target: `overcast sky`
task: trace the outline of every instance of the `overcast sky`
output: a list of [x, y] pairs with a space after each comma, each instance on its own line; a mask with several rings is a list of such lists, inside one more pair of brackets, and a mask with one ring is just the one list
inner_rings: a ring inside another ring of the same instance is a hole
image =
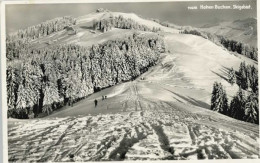
[[[114, 11], [130, 13], [135, 13], [143, 17], [148, 18], [156, 18], [162, 21], [168, 21], [175, 24], [182, 25], [201, 26], [208, 23], [212, 23], [216, 21], [231, 21], [251, 17], [256, 17], [256, 1], [236, 1], [232, 2], [163, 2], [123, 3], [99, 3], [95, 4], [91, 3], [87, 4], [40, 4], [29, 5], [25, 4], [9, 5], [6, 6], [6, 25], [7, 33], [13, 32], [33, 25], [38, 24], [43, 21], [49, 20], [57, 17], [70, 15], [74, 17], [82, 16], [94, 11], [98, 8], [105, 8]], [[214, 4], [223, 5], [237, 5], [250, 4], [252, 8], [251, 10], [188, 10], [188, 6], [201, 5], [216, 5]]]

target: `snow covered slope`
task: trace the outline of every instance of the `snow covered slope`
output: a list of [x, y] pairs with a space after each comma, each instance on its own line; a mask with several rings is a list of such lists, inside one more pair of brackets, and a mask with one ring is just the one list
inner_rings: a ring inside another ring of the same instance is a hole
[[[74, 107], [62, 111], [47, 118], [41, 119], [20, 121], [12, 120], [9, 121], [9, 161], [38, 161], [42, 162], [49, 161], [55, 161], [59, 162], [64, 161], [133, 160], [192, 159], [218, 159], [259, 158], [259, 148], [257, 144], [259, 143], [258, 126], [254, 124], [245, 123], [205, 109], [173, 100], [171, 102], [163, 100], [150, 98], [143, 89], [148, 89], [161, 92], [174, 91], [174, 89], [163, 88], [156, 87], [156, 83], [150, 85], [145, 82], [130, 82], [122, 87], [126, 91], [115, 96], [110, 96], [109, 91], [107, 101], [99, 101], [98, 107], [94, 108], [91, 97], [81, 102]], [[92, 102], [80, 108], [77, 107], [85, 103], [89, 100]], [[99, 114], [93, 115], [87, 115], [90, 110]], [[79, 108], [82, 112], [80, 116], [76, 116]]]
[[[216, 159], [259, 158], [259, 125], [243, 122], [209, 110], [212, 87], [214, 81], [221, 82], [225, 88], [229, 98], [236, 93], [239, 87], [230, 85], [225, 79], [227, 75], [227, 70], [232, 67], [237, 70], [244, 58], [233, 55], [226, 50], [203, 38], [194, 35], [180, 34], [174, 29], [164, 27], [152, 21], [142, 19], [134, 14], [112, 13], [116, 16], [120, 14], [151, 27], [159, 27], [164, 30], [160, 33], [164, 36], [167, 52], [162, 55], [157, 65], [151, 68], [134, 81], [119, 84], [96, 93], [77, 103], [72, 107], [65, 107], [44, 118], [18, 121], [11, 118], [8, 123], [9, 161], [41, 161], [88, 161], [111, 160], [126, 160], [199, 159]], [[92, 43], [100, 43], [106, 40], [123, 37], [132, 30], [114, 29], [106, 33], [92, 33], [89, 28], [92, 20], [107, 16], [108, 13], [92, 13], [92, 14], [78, 18], [80, 23], [75, 27], [78, 31], [78, 35], [70, 36], [62, 32], [48, 37], [53, 38], [63, 38], [56, 43], [74, 42], [80, 45], [88, 46]], [[94, 106], [94, 99], [98, 99], [98, 106]], [[246, 60], [248, 64], [257, 64], [250, 60]], [[36, 41], [34, 47], [42, 45]], [[100, 100], [103, 95], [108, 97], [104, 100]]]

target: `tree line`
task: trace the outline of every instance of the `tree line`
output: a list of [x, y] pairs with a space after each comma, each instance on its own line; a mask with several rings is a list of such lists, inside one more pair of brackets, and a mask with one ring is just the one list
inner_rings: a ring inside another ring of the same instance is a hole
[[256, 61], [258, 61], [258, 49], [255, 47], [244, 44], [238, 41], [233, 40], [229, 39], [224, 38], [226, 37], [220, 36], [219, 35], [220, 41], [220, 42], [224, 47], [230, 51], [234, 52], [238, 52], [236, 53], [241, 54]]
[[127, 19], [120, 15], [117, 17], [113, 17], [115, 16], [111, 15], [107, 18], [106, 18], [99, 20], [94, 20], [93, 23], [93, 29], [96, 30], [100, 30], [103, 32], [105, 32], [111, 30], [112, 28], [129, 29], [134, 29], [144, 31], [149, 31], [156, 32], [162, 30], [159, 28], [154, 27], [151, 29], [144, 25], [142, 25], [136, 22], [132, 19], [128, 18]]
[[245, 91], [240, 88], [236, 95], [234, 96], [229, 105], [228, 106], [228, 101], [226, 93], [221, 83], [219, 83], [215, 82], [213, 86], [212, 96], [211, 101], [211, 110], [216, 111], [220, 113], [239, 120], [252, 123], [259, 124], [259, 116], [258, 97], [258, 93], [251, 92], [246, 97], [246, 95]]
[[199, 31], [195, 29], [191, 29], [191, 30], [186, 29], [182, 31], [179, 33], [187, 34], [191, 34], [203, 37], [203, 38], [208, 39], [217, 44], [223, 46], [230, 51], [235, 52], [236, 52], [239, 54], [241, 54], [256, 61], [258, 61], [258, 48], [242, 43], [241, 42], [230, 39], [228, 39], [223, 36], [217, 35], [213, 35], [207, 32], [205, 32]]
[[254, 66], [250, 65], [246, 65], [245, 62], [242, 62], [240, 65], [239, 69], [236, 73], [237, 83], [242, 89], [252, 91], [255, 93], [259, 92], [258, 91], [258, 69]]
[[162, 22], [158, 19], [156, 19], [152, 18], [151, 20], [161, 25], [166, 27], [170, 27], [170, 23], [167, 21]]
[[23, 30], [19, 30], [14, 34], [8, 35], [6, 39], [6, 50], [7, 54], [6, 55], [8, 60], [13, 60], [11, 59], [19, 58], [21, 53], [25, 53], [28, 49], [29, 43], [34, 40], [43, 37], [47, 36], [51, 34], [62, 30], [68, 27], [76, 24], [76, 19], [69, 16], [64, 16], [66, 17], [61, 17], [50, 20], [47, 21], [34, 26], [31, 26]]
[[7, 42], [14, 40], [25, 39], [29, 40], [29, 41], [46, 36], [59, 31], [63, 30], [65, 27], [75, 25], [76, 23], [76, 19], [70, 16], [63, 16], [65, 17], [60, 17], [50, 20], [46, 21], [36, 25], [28, 27], [28, 28], [22, 30], [18, 30], [18, 32], [14, 34], [7, 36]]
[[221, 83], [215, 82], [213, 86], [212, 96], [211, 101], [211, 110], [213, 110], [236, 119], [248, 122], [259, 124], [259, 118], [258, 95], [258, 70], [254, 66], [250, 65], [246, 65], [244, 61], [240, 65], [238, 72], [233, 69], [233, 68], [229, 71], [228, 80], [231, 84], [237, 83], [240, 88], [236, 95], [234, 96], [229, 105], [228, 106], [228, 101], [226, 93]]
[[179, 32], [182, 34], [190, 34], [200, 36], [206, 39], [208, 39], [207, 34], [206, 36], [203, 32], [193, 29], [190, 30], [186, 29], [182, 31]]
[[135, 33], [127, 38], [112, 41], [108, 41], [102, 44], [94, 45], [89, 48], [83, 47], [76, 45], [61, 45], [50, 48], [46, 48], [39, 50], [31, 50], [29, 54], [23, 54], [27, 58], [22, 57], [19, 59], [8, 62], [7, 73], [8, 116], [16, 118], [31, 118], [35, 117], [39, 114], [44, 112], [49, 114], [55, 109], [66, 105], [70, 105], [94, 92], [121, 82], [132, 80], [147, 70], [151, 66], [155, 65], [159, 57], [160, 53], [165, 51], [163, 39], [156, 35], [139, 35]]
[[252, 91], [255, 93], [259, 92], [258, 91], [258, 70], [255, 66], [251, 65], [246, 65], [245, 62], [241, 62], [240, 66], [238, 71], [235, 71], [232, 67], [229, 71], [228, 75], [228, 79], [229, 83], [233, 85], [234, 84], [236, 83], [238, 86], [245, 90]]

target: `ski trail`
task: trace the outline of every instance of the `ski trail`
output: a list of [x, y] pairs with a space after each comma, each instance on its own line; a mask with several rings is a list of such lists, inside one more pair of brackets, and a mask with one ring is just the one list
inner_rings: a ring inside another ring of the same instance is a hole
[[160, 141], [160, 146], [167, 154], [168, 155], [167, 158], [163, 158], [166, 159], [172, 159], [172, 157], [173, 156], [170, 156], [174, 154], [174, 150], [171, 146], [170, 148], [170, 144], [168, 138], [164, 132], [162, 127], [159, 125], [157, 125], [153, 124], [152, 127], [157, 135], [158, 137], [159, 143]]
[[[56, 142], [56, 143], [48, 147], [41, 158], [37, 161], [41, 162], [45, 162], [49, 159], [51, 159], [48, 157], [52, 157], [50, 158], [54, 157], [53, 153], [51, 152], [50, 152], [52, 148], [55, 148], [56, 147], [61, 143], [68, 131], [69, 130], [78, 122], [74, 122], [71, 124], [69, 124], [65, 130], [60, 136]], [[75, 119], [70, 120], [72, 121]]]
[[41, 121], [32, 119], [31, 123], [19, 123], [9, 131], [9, 161], [20, 162], [28, 161], [32, 162], [41, 161], [53, 161], [57, 162], [70, 161], [102, 161], [125, 160], [162, 160], [213, 159], [259, 158], [259, 147], [256, 145], [259, 140], [256, 128], [252, 125], [246, 125], [248, 123], [238, 122], [242, 126], [235, 126], [231, 129], [231, 125], [237, 122], [235, 120], [230, 122], [222, 116], [216, 116], [212, 114], [207, 114], [206, 109], [202, 114], [199, 109], [183, 103], [164, 101], [156, 101], [139, 94], [136, 87], [137, 83], [131, 82], [126, 87], [126, 98], [121, 108], [126, 111], [124, 114], [120, 113], [91, 116], [56, 118], [48, 119]]

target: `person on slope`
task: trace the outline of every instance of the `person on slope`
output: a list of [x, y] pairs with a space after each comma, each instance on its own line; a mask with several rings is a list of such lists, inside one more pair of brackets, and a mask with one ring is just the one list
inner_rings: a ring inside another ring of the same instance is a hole
[[97, 106], [98, 102], [95, 98], [94, 102], [95, 104], [95, 108]]

